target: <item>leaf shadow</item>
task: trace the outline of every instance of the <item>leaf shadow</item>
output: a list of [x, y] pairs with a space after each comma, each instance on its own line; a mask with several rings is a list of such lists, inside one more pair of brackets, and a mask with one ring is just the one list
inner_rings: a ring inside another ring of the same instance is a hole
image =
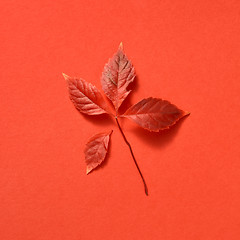
[[143, 141], [144, 143], [156, 148], [163, 148], [165, 147], [174, 140], [175, 135], [176, 136], [180, 129], [187, 116], [186, 116], [181, 119], [174, 125], [168, 129], [163, 130], [159, 132], [150, 132], [147, 130], [143, 129], [139, 127], [135, 127], [132, 131], [139, 137], [139, 139]]
[[105, 126], [103, 127], [108, 126], [114, 123], [114, 119], [109, 115], [108, 114], [94, 115], [89, 116], [91, 115], [80, 114], [84, 117], [83, 118], [95, 125], [103, 126]]

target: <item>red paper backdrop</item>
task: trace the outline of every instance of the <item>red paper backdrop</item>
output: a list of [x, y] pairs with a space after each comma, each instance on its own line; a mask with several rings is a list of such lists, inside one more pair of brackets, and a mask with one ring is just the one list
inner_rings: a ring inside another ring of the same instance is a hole
[[[240, 240], [240, 235], [240, 158], [240, 120], [240, 2], [232, 0], [203, 1], [199, 0], [173, 1], [133, 0], [105, 1], [46, 1], [9, 0], [1, 2], [0, 74], [1, 78], [0, 109], [0, 240], [98, 240], [102, 239], [181, 240]], [[78, 113], [69, 100], [65, 82], [61, 74], [63, 72], [71, 76], [80, 76], [100, 88], [100, 77], [104, 65], [117, 49], [123, 40], [125, 51], [135, 66], [137, 79], [134, 90], [123, 108], [146, 97], [162, 97], [191, 112], [190, 116], [168, 131], [157, 134], [148, 133], [127, 120], [121, 122], [148, 184], [150, 197], [145, 196], [142, 184], [127, 147], [113, 121], [102, 117], [86, 117]], [[86, 177], [83, 148], [91, 135], [113, 129], [110, 154], [104, 166]]]

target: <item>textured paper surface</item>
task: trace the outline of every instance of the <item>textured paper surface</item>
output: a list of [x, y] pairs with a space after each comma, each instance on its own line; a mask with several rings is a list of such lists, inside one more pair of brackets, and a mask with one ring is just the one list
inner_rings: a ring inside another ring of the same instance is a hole
[[[1, 18], [0, 71], [1, 78], [0, 113], [0, 239], [5, 240], [113, 240], [131, 239], [152, 240], [240, 240], [240, 193], [239, 131], [240, 53], [240, 1], [203, 1], [199, 0], [173, 1], [104, 1], [45, 1], [16, 0], [12, 1], [1, 1], [0, 14]], [[85, 117], [79, 114], [69, 100], [66, 83], [62, 77], [62, 72], [85, 79], [101, 89], [100, 80], [104, 65], [113, 54], [121, 41], [136, 70], [135, 89], [123, 105], [122, 111], [130, 105], [150, 96], [166, 99], [192, 114], [171, 129], [160, 134], [147, 132], [126, 119], [121, 122], [149, 187], [149, 197], [145, 196], [142, 185], [127, 147], [113, 122], [100, 116]], [[83, 147], [89, 138], [96, 133], [114, 129], [109, 157], [101, 168], [86, 176]]]

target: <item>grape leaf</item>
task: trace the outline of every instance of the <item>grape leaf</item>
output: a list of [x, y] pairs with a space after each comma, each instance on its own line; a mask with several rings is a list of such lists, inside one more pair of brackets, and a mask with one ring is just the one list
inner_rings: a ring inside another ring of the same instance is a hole
[[115, 108], [116, 112], [118, 112], [118, 110], [122, 103], [131, 91], [132, 90], [127, 90], [128, 85], [132, 82], [134, 81], [135, 76], [135, 72], [134, 68], [123, 51], [123, 47], [122, 43], [121, 43], [117, 52], [108, 62], [105, 66], [103, 71], [101, 80], [102, 86], [102, 88], [107, 97], [111, 100]]
[[80, 78], [80, 79], [76, 78], [72, 78], [63, 73], [64, 78], [67, 80], [70, 98], [77, 110], [82, 113], [90, 115], [97, 115], [106, 113], [110, 114], [110, 111], [102, 95], [97, 88], [93, 85]]
[[108, 151], [108, 147], [110, 138], [112, 131], [111, 132], [105, 133], [100, 133], [96, 135], [95, 135], [91, 138], [90, 139], [86, 145], [85, 152], [84, 150], [85, 156], [85, 160], [87, 165], [87, 169], [86, 171], [87, 175], [89, 173], [103, 162], [105, 158]]
[[185, 112], [169, 102], [170, 101], [163, 100], [159, 98], [155, 98], [149, 97], [151, 98], [144, 99], [129, 108], [122, 116], [128, 118], [132, 120], [136, 123], [143, 128], [148, 130], [157, 132], [157, 131], [166, 129], [175, 124], [178, 120], [184, 116], [190, 114], [186, 112]]

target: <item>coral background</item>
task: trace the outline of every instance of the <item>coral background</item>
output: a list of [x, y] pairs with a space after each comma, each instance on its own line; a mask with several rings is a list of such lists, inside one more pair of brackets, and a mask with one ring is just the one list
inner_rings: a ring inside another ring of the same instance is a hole
[[[240, 1], [234, 0], [184, 0], [142, 0], [100, 1], [60, 0], [56, 1], [4, 0], [0, 4], [1, 27], [0, 50], [0, 74], [1, 78], [0, 113], [0, 240], [98, 240], [102, 239], [181, 240], [240, 240], [240, 98]], [[140, 129], [133, 123], [127, 120], [120, 122], [132, 146], [149, 188], [149, 197], [145, 196], [142, 183], [126, 145], [113, 121], [104, 117], [87, 117], [78, 113], [69, 100], [65, 82], [61, 74], [63, 72], [71, 76], [80, 76], [100, 88], [100, 77], [104, 65], [117, 49], [122, 40], [128, 57], [132, 60], [138, 76], [130, 97], [124, 104], [122, 111], [143, 98], [151, 96], [167, 99], [186, 111], [190, 111], [191, 115], [180, 122], [170, 130], [155, 134]], [[113, 129], [110, 154], [103, 166], [86, 177], [83, 150], [86, 142], [93, 134]]]

